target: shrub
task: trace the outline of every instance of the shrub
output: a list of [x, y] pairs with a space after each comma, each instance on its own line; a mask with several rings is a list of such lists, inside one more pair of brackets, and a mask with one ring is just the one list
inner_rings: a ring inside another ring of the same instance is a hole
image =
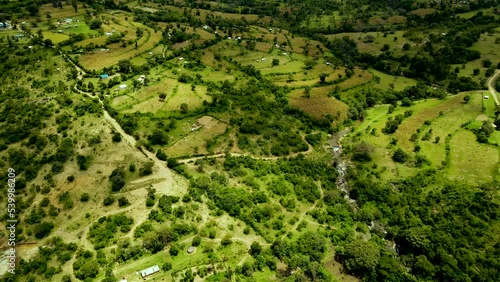
[[123, 196], [118, 199], [118, 203], [119, 207], [122, 207], [130, 205], [130, 203], [126, 197]]
[[154, 130], [153, 132], [148, 138], [152, 145], [166, 145], [168, 142], [168, 137], [164, 132], [157, 129], [158, 130]]
[[172, 266], [172, 263], [170, 262], [166, 262], [162, 265], [162, 269], [163, 271], [167, 271], [171, 270]]
[[400, 148], [398, 148], [394, 153], [392, 157], [393, 161], [397, 162], [402, 163], [406, 162], [408, 158], [408, 154], [405, 152]]
[[80, 170], [84, 170], [84, 171], [88, 169], [90, 161], [90, 156], [77, 155], [77, 162]]
[[175, 256], [177, 256], [180, 250], [178, 246], [176, 245], [172, 245], [169, 250], [169, 254], [174, 257]]
[[122, 168], [116, 168], [111, 174], [109, 177], [109, 179], [112, 185], [111, 186], [113, 192], [116, 192], [120, 190], [124, 187], [125, 183], [125, 173]]
[[87, 193], [83, 193], [81, 196], [80, 201], [83, 202], [87, 202], [89, 199], [89, 194]]
[[229, 234], [225, 236], [224, 236], [221, 241], [221, 245], [223, 246], [227, 246], [231, 244], [232, 243], [230, 235]]
[[192, 241], [192, 246], [195, 246], [196, 247], [200, 245], [201, 243], [201, 237], [197, 236], [195, 236]]
[[162, 150], [158, 149], [156, 153], [156, 157], [160, 160], [165, 161], [167, 161], [167, 156]]
[[35, 235], [35, 236], [37, 239], [41, 239], [47, 236], [51, 232], [54, 227], [54, 224], [51, 222], [43, 222], [35, 226], [35, 231], [34, 229]]
[[374, 151], [373, 146], [365, 142], [356, 145], [353, 151], [353, 159], [360, 162], [368, 162], [372, 160], [371, 155], [372, 152]]
[[121, 133], [120, 135], [118, 132], [114, 132], [112, 137], [112, 141], [118, 143], [116, 142], [120, 142], [122, 139]]
[[90, 22], [89, 26], [91, 30], [92, 29], [95, 30], [100, 28], [102, 26], [102, 22], [98, 19], [94, 19]]
[[108, 206], [114, 203], [115, 199], [111, 196], [109, 196], [105, 198], [103, 202], [104, 205], [107, 206]]
[[68, 192], [67, 191], [63, 193], [59, 196], [59, 201], [62, 205], [63, 203], [63, 207], [65, 210], [70, 209], [73, 207], [73, 202]]
[[148, 162], [144, 164], [144, 166], [139, 169], [139, 172], [140, 176], [144, 176], [152, 174], [153, 171], [152, 170], [154, 163], [152, 162]]

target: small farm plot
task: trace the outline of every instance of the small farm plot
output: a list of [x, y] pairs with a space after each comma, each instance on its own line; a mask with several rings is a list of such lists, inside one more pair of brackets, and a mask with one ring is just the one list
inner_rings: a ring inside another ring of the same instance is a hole
[[152, 29], [139, 23], [132, 23], [132, 26], [128, 27], [128, 34], [132, 33], [135, 34], [136, 29], [140, 28], [144, 30], [144, 33], [142, 37], [137, 40], [137, 48], [135, 43], [128, 44], [128, 42], [124, 48], [121, 43], [108, 44], [108, 50], [93, 52], [89, 52], [81, 56], [79, 61], [86, 69], [101, 69], [104, 67], [108, 67], [116, 64], [121, 60], [127, 60], [146, 52], [152, 50], [161, 39], [162, 35], [158, 32], [155, 33]]
[[304, 97], [304, 90], [300, 89], [295, 90], [290, 93], [290, 106], [296, 107], [300, 109], [306, 113], [317, 119], [322, 119], [326, 117], [326, 115], [331, 115], [334, 119], [336, 124], [340, 124], [347, 116], [348, 106], [342, 102], [332, 97], [329, 97], [323, 93], [317, 91], [313, 88], [310, 94], [310, 98]]
[[69, 36], [65, 34], [51, 32], [49, 31], [46, 31], [42, 32], [44, 39], [49, 39], [55, 44], [57, 44], [65, 40], [69, 39]]
[[39, 13], [41, 15], [45, 15], [46, 18], [49, 14], [51, 19], [64, 18], [72, 17], [85, 14], [85, 8], [83, 4], [77, 4], [77, 12], [70, 3], [67, 3], [63, 2], [62, 8], [55, 7], [51, 4], [46, 4], [41, 6]]
[[195, 154], [205, 154], [209, 153], [206, 147], [207, 142], [225, 133], [228, 128], [228, 125], [213, 118], [208, 116], [206, 117], [202, 117], [192, 124], [186, 124], [182, 126], [189, 126], [188, 133], [187, 135], [178, 140], [166, 150], [166, 154], [172, 157], [188, 156]]

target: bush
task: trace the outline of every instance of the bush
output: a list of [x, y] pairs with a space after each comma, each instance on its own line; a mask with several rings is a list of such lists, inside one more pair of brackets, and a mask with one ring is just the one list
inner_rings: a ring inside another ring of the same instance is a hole
[[90, 161], [90, 156], [77, 155], [77, 161], [79, 168], [79, 169], [84, 171], [88, 169]]
[[201, 237], [197, 236], [195, 236], [192, 241], [192, 246], [195, 246], [196, 247], [200, 245], [201, 243]]
[[139, 169], [139, 172], [140, 176], [144, 176], [152, 174], [153, 171], [152, 170], [154, 164], [153, 162], [149, 162], [145, 164], [144, 165], [143, 167]]
[[162, 150], [158, 149], [156, 153], [156, 157], [160, 160], [165, 161], [167, 161], [167, 156]]
[[372, 152], [374, 151], [373, 146], [365, 142], [356, 145], [353, 151], [353, 159], [360, 162], [368, 162], [372, 160], [371, 155]]
[[227, 246], [231, 244], [232, 243], [230, 235], [227, 235], [223, 237], [221, 241], [221, 245], [223, 246]]
[[165, 262], [162, 266], [162, 270], [164, 271], [168, 271], [172, 269], [172, 263], [170, 262]]
[[130, 205], [130, 203], [126, 197], [123, 196], [118, 199], [118, 203], [119, 207], [122, 207]]
[[90, 23], [89, 25], [90, 29], [94, 30], [98, 29], [102, 26], [102, 22], [98, 19], [93, 19]]
[[118, 143], [116, 142], [120, 142], [122, 139], [121, 133], [120, 135], [118, 132], [114, 132], [112, 137], [112, 141]]
[[45, 237], [50, 234], [51, 230], [54, 228], [54, 224], [51, 222], [43, 222], [35, 226], [35, 231], [34, 229], [35, 235], [35, 236], [37, 239], [41, 239]]
[[52, 164], [52, 166], [51, 171], [56, 174], [61, 173], [64, 169], [64, 165], [60, 162], [57, 161]]
[[87, 193], [83, 193], [81, 196], [80, 201], [83, 202], [87, 202], [89, 199], [89, 194]]
[[67, 181], [69, 182], [73, 182], [75, 178], [74, 175], [71, 175], [67, 177]]
[[408, 157], [409, 157], [407, 153], [405, 152], [400, 148], [398, 148], [394, 153], [392, 157], [393, 161], [400, 163], [403, 163], [407, 161]]
[[402, 100], [402, 104], [400, 104], [404, 107], [410, 107], [412, 104], [411, 100], [407, 97], [404, 97]]
[[307, 142], [313, 146], [315, 146], [319, 144], [321, 140], [321, 134], [307, 134], [305, 138]]
[[489, 59], [484, 59], [482, 62], [483, 67], [485, 68], [489, 68], [492, 64], [491, 60]]
[[125, 173], [122, 168], [116, 168], [111, 174], [109, 177], [109, 179], [112, 185], [111, 186], [113, 192], [116, 192], [120, 190], [124, 187], [125, 183]]
[[115, 199], [113, 197], [109, 196], [105, 198], [103, 202], [104, 205], [107, 206], [108, 206], [114, 203]]
[[169, 250], [169, 253], [172, 257], [177, 256], [180, 250], [178, 246], [176, 245], [172, 245]]
[[163, 132], [157, 129], [158, 130], [153, 131], [153, 132], [148, 138], [149, 142], [150, 140], [151, 145], [166, 145], [168, 142], [168, 136]]
[[63, 193], [59, 196], [59, 201], [62, 205], [63, 203], [63, 208], [66, 210], [71, 209], [73, 206], [73, 202], [68, 192], [67, 191]]

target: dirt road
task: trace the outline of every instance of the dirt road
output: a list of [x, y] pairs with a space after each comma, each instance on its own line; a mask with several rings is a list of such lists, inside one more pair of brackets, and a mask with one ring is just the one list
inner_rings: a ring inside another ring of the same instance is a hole
[[[284, 156], [255, 156], [248, 154], [235, 153], [231, 152], [229, 154], [230, 156], [235, 157], [247, 156], [253, 158], [253, 159], [266, 160], [275, 160], [279, 159], [295, 157], [301, 154], [305, 155], [309, 154], [313, 151], [313, 147], [306, 141], [304, 142], [306, 142], [308, 146], [308, 150], [301, 152], [292, 153]], [[178, 159], [179, 164], [180, 163], [187, 163], [206, 158], [222, 158], [226, 156], [226, 154], [222, 153], [217, 153], [219, 154], [205, 155], [201, 156], [182, 159]]]
[[[137, 148], [137, 144], [135, 138], [124, 131], [120, 125], [107, 111], [104, 106], [104, 102], [97, 96], [94, 96], [92, 93], [83, 91], [77, 88], [77, 84], [75, 84], [75, 89], [76, 91], [93, 99], [97, 99], [103, 108], [104, 118], [114, 131], [118, 132], [122, 136], [122, 140], [124, 140], [132, 147], [137, 149], [151, 161], [153, 161], [155, 169], [153, 174], [133, 184], [137, 184], [148, 181], [153, 178], [160, 179], [162, 180], [153, 185], [157, 192], [165, 194], [177, 194], [175, 195], [183, 194], [187, 188], [187, 182], [183, 181], [180, 176], [175, 175], [171, 170], [166, 167], [166, 163], [160, 160], [152, 153], [142, 148]], [[86, 73], [67, 56], [63, 54], [61, 55], [75, 67], [78, 72], [78, 79], [82, 79]]]
[[495, 101], [495, 103], [498, 107], [500, 104], [498, 99], [498, 95], [500, 95], [495, 89], [495, 87], [494, 83], [500, 74], [500, 70], [496, 70], [495, 74], [489, 78], [487, 83], [489, 92], [490, 92], [492, 96]]

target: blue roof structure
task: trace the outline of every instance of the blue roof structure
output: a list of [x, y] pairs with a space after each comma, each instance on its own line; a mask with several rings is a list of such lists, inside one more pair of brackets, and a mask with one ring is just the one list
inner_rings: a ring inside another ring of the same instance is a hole
[[108, 74], [102, 74], [100, 75], [101, 79], [104, 79], [109, 77]]

